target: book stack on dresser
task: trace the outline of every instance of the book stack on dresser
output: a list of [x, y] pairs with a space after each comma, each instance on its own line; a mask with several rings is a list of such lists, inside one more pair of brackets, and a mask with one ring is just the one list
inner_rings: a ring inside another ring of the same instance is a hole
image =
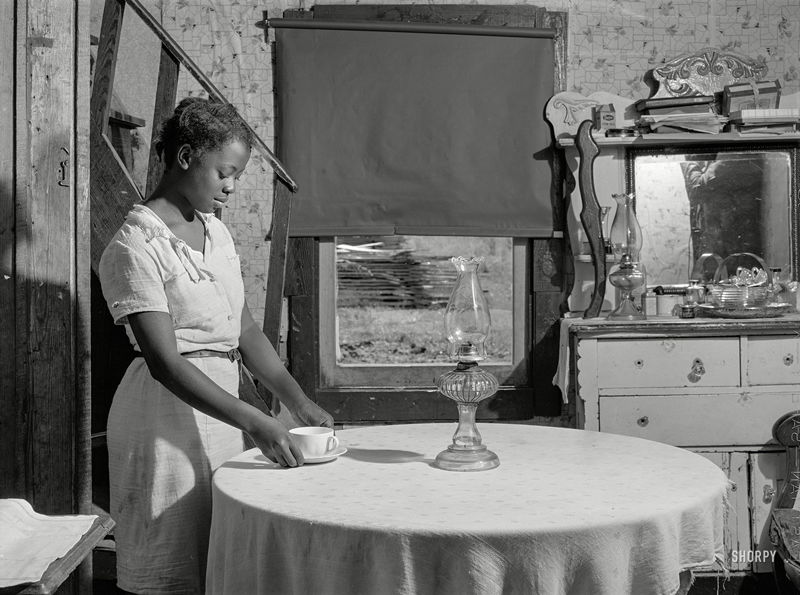
[[777, 108], [773, 109], [742, 109], [730, 113], [730, 122], [731, 130], [744, 134], [776, 134], [797, 133], [800, 122], [800, 108]]
[[715, 99], [714, 95], [698, 95], [692, 96], [643, 99], [635, 102], [634, 107], [640, 116], [637, 122], [644, 132], [671, 133], [699, 132], [704, 133], [719, 133], [727, 121], [726, 117], [717, 114], [714, 107]]

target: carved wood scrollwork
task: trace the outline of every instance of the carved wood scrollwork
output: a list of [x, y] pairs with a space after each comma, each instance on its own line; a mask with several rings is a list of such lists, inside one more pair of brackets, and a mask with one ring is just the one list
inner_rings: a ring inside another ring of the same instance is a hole
[[588, 318], [597, 317], [601, 310], [605, 294], [607, 272], [601, 224], [600, 206], [595, 193], [593, 170], [593, 163], [600, 150], [591, 135], [593, 124], [588, 119], [580, 124], [576, 138], [576, 145], [580, 158], [578, 178], [579, 186], [582, 198], [582, 207], [580, 218], [586, 232], [589, 243], [594, 269], [594, 288], [589, 306], [584, 312], [584, 317]]
[[763, 60], [756, 60], [746, 56], [715, 48], [705, 48], [697, 52], [682, 55], [651, 71], [653, 79], [659, 83], [659, 88], [651, 98], [681, 97], [699, 95], [711, 95], [722, 90], [727, 85], [743, 81], [756, 81], [762, 79], [767, 73], [768, 69]]

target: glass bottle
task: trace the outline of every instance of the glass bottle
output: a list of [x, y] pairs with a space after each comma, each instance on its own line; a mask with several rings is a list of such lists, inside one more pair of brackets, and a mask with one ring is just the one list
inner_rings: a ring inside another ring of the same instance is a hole
[[601, 229], [603, 237], [604, 253], [605, 255], [609, 255], [612, 253], [611, 242], [609, 235], [607, 224], [607, 218], [610, 211], [612, 207], [605, 206], [600, 207], [601, 223]]
[[612, 196], [617, 203], [617, 209], [612, 224], [609, 237], [616, 263], [610, 269], [608, 277], [610, 283], [619, 290], [619, 302], [616, 308], [609, 314], [607, 318], [633, 320], [646, 318], [645, 314], [635, 298], [646, 289], [646, 271], [644, 266], [639, 260], [642, 243], [642, 231], [634, 210], [634, 194], [613, 194]]
[[781, 267], [769, 267], [771, 276], [770, 295], [770, 303], [777, 305], [785, 305], [789, 303], [790, 297], [790, 286], [788, 279], [785, 278]]

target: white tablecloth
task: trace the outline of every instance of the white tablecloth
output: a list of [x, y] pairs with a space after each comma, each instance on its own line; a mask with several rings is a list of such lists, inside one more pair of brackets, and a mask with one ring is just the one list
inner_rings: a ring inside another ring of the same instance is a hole
[[679, 589], [679, 571], [712, 564], [722, 559], [723, 514], [728, 483], [723, 471], [701, 456], [672, 446], [635, 438], [580, 430], [513, 424], [478, 424], [485, 444], [500, 456], [501, 466], [489, 471], [458, 473], [432, 467], [434, 456], [450, 443], [455, 423], [367, 427], [337, 432], [348, 453], [334, 461], [292, 469], [279, 468], [252, 449], [222, 465], [213, 477], [214, 503], [207, 586], [209, 594], [379, 595], [386, 593], [417, 594], [518, 594], [672, 595]]

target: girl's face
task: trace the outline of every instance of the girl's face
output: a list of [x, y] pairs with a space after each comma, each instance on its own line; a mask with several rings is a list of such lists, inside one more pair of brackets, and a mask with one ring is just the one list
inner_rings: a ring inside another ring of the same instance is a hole
[[189, 148], [184, 152], [183, 148], [179, 151], [178, 160], [186, 170], [182, 180], [182, 193], [187, 202], [196, 210], [205, 213], [210, 213], [224, 205], [235, 190], [236, 183], [243, 172], [250, 156], [250, 149], [239, 140], [234, 140], [215, 150], [209, 151], [199, 156], [193, 154]]

